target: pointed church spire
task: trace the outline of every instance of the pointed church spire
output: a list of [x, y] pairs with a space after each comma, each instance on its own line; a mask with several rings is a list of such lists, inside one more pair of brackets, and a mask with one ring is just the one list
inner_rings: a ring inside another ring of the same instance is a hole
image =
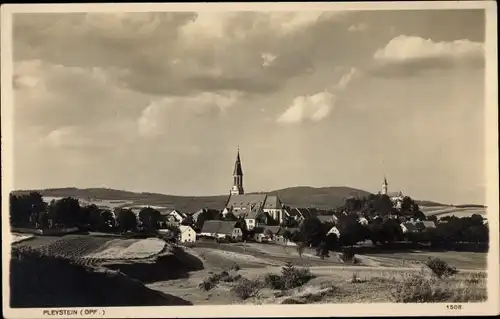
[[241, 163], [239, 148], [239, 146], [238, 145], [237, 157], [235, 163], [233, 174], [233, 176], [241, 176], [243, 175]]
[[231, 189], [231, 194], [244, 194], [243, 185], [243, 174], [241, 162], [239, 148], [239, 144], [238, 146], [237, 157], [235, 163], [233, 173], [233, 186]]
[[382, 187], [382, 194], [386, 195], [388, 191], [388, 184], [386, 176], [384, 174], [384, 181]]

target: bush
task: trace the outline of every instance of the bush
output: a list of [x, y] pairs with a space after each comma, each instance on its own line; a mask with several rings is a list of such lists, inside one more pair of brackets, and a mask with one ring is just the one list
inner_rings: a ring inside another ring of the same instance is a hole
[[443, 302], [449, 299], [452, 295], [451, 291], [447, 289], [443, 289], [435, 279], [427, 278], [422, 271], [421, 273], [417, 274], [405, 275], [402, 281], [398, 282], [390, 291], [390, 295], [394, 302], [405, 303], [420, 303]]
[[235, 263], [231, 266], [230, 270], [237, 271], [241, 269], [242, 268], [238, 265], [240, 264]]
[[272, 289], [284, 289], [284, 286], [283, 281], [281, 276], [274, 274], [267, 274], [265, 277], [265, 282], [266, 286], [271, 288]]
[[208, 291], [216, 287], [219, 282], [234, 282], [239, 280], [243, 277], [242, 276], [238, 274], [235, 275], [230, 273], [226, 271], [222, 271], [221, 273], [210, 273], [210, 276], [202, 281], [199, 285], [199, 288], [205, 291]]
[[311, 273], [309, 268], [299, 268], [295, 267], [292, 263], [288, 262], [282, 269], [281, 279], [283, 283], [283, 289], [290, 289], [301, 286], [308, 282], [308, 281], [315, 277]]
[[454, 275], [458, 273], [458, 271], [456, 268], [449, 265], [444, 261], [440, 259], [436, 258], [429, 258], [427, 262], [426, 261], [426, 266], [430, 268], [432, 271], [434, 275], [441, 279], [442, 278], [446, 278]]
[[259, 293], [260, 289], [260, 284], [259, 282], [255, 280], [251, 280], [244, 278], [242, 278], [236, 285], [232, 287], [231, 292], [233, 293], [239, 298], [243, 300], [256, 296]]
[[465, 282], [467, 284], [478, 284], [482, 282], [482, 281], [486, 279], [486, 274], [484, 273], [473, 273], [466, 277]]
[[212, 274], [207, 278], [206, 278], [199, 284], [199, 288], [205, 291], [208, 291], [216, 287], [220, 280], [223, 275], [224, 274]]
[[341, 257], [342, 261], [345, 262], [355, 263], [356, 259], [355, 258], [355, 254], [353, 249], [351, 248], [344, 248], [342, 252]]

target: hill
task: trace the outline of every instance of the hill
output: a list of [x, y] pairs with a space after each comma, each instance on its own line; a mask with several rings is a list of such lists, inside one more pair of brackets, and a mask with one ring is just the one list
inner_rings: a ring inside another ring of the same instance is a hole
[[[52, 189], [32, 190], [21, 190], [12, 192], [15, 194], [21, 194], [36, 191], [40, 193], [45, 197], [72, 197], [81, 199], [123, 201], [133, 202], [134, 205], [150, 205], [170, 207], [186, 211], [195, 211], [204, 207], [208, 208], [221, 209], [223, 208], [228, 195], [211, 196], [178, 196], [144, 192], [139, 193], [127, 191], [104, 188], [89, 188], [85, 189], [73, 188], [56, 188]], [[318, 208], [337, 207], [343, 204], [346, 197], [353, 196], [366, 196], [371, 193], [362, 190], [346, 187], [325, 187], [319, 188], [300, 186], [266, 192], [271, 195], [278, 195], [284, 204], [295, 207], [309, 207], [313, 206]]]
[[[97, 201], [101, 200], [112, 201], [121, 201], [136, 205], [145, 205], [169, 207], [188, 212], [192, 212], [202, 208], [223, 209], [226, 200], [229, 195], [205, 196], [180, 196], [146, 192], [135, 192], [105, 188], [51, 188], [53, 189], [31, 190], [19, 190], [12, 193], [17, 194], [28, 193], [34, 191], [39, 192], [45, 197], [72, 197], [86, 200]], [[266, 192], [270, 195], [278, 195], [284, 204], [290, 206], [297, 207], [335, 208], [343, 204], [345, 199], [351, 196], [360, 197], [369, 195], [370, 193], [366, 191], [354, 188], [341, 186], [337, 187], [322, 187], [318, 188], [305, 186], [297, 186]], [[423, 207], [433, 208], [450, 207], [452, 206], [424, 200], [416, 200], [417, 204]]]
[[140, 282], [124, 275], [122, 273], [101, 268], [97, 269], [74, 263], [61, 257], [44, 255], [34, 250], [13, 248], [10, 272], [10, 290], [11, 296], [10, 303], [12, 308], [67, 307], [146, 306], [191, 305], [191, 303], [181, 298], [149, 289]]

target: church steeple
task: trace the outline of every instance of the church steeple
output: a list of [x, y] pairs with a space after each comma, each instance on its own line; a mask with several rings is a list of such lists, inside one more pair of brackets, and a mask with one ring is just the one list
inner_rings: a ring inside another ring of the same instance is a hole
[[382, 185], [382, 193], [383, 195], [387, 195], [388, 191], [388, 183], [386, 178], [384, 175], [384, 181]]
[[237, 156], [234, 167], [233, 174], [233, 186], [231, 189], [231, 194], [233, 195], [244, 194], [243, 183], [243, 174], [240, 156], [239, 150], [238, 146]]

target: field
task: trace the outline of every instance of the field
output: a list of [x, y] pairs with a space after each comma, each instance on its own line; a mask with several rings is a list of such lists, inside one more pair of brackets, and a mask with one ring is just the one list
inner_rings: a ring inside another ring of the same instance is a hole
[[446, 216], [467, 217], [474, 215], [472, 214], [477, 214], [481, 215], [486, 216], [486, 208], [476, 207], [466, 207], [444, 206], [423, 206], [419, 207], [426, 216], [435, 216], [439, 218], [442, 218]]
[[[430, 256], [436, 256], [460, 268], [458, 276], [439, 282], [432, 281], [433, 288], [445, 290], [451, 293], [449, 300], [464, 298], [463, 294], [470, 294], [470, 298], [475, 300], [484, 298], [486, 294], [486, 283], [484, 276], [486, 254], [476, 254], [448, 252], [440, 253], [430, 253], [418, 252], [403, 254], [358, 255], [359, 264], [355, 265], [343, 263], [338, 254], [333, 254], [324, 260], [317, 257], [310, 251], [304, 252], [301, 258], [294, 248], [289, 247], [285, 250], [282, 246], [252, 243], [239, 245], [200, 243], [186, 251], [203, 259], [205, 270], [192, 272], [188, 278], [156, 282], [148, 284], [149, 288], [179, 296], [195, 304], [238, 304], [242, 303], [265, 304], [288, 303], [289, 299], [308, 300], [307, 303], [316, 302], [324, 303], [381, 302], [389, 302], [394, 301], [391, 291], [396, 287], [400, 287], [403, 279], [407, 276], [417, 276], [425, 268], [424, 275], [431, 282], [431, 271], [422, 264]], [[215, 273], [229, 269], [236, 263], [242, 268], [237, 272], [246, 279], [263, 282], [265, 274], [280, 274], [282, 267], [288, 260], [299, 266], [308, 266], [315, 278], [302, 287], [283, 292], [262, 286], [257, 296], [244, 300], [239, 299], [231, 290], [234, 283], [222, 282], [210, 291], [201, 290], [198, 286], [201, 282]], [[483, 278], [473, 284], [463, 285], [471, 277]]]
[[[400, 286], [406, 276], [418, 276], [422, 269], [426, 269], [424, 273], [427, 279], [422, 279], [435, 289], [446, 290], [448, 301], [464, 299], [473, 300], [482, 299], [486, 296], [484, 273], [486, 266], [486, 253], [454, 252], [435, 252], [413, 251], [356, 255], [357, 264], [344, 263], [339, 253], [332, 252], [324, 259], [317, 257], [312, 249], [306, 249], [300, 256], [295, 247], [256, 243], [239, 243], [227, 244], [201, 240], [188, 248], [174, 249], [161, 240], [155, 238], [145, 239], [125, 239], [108, 236], [76, 235], [67, 235], [61, 237], [35, 236], [29, 240], [13, 243], [13, 247], [29, 247], [52, 256], [58, 256], [77, 261], [76, 264], [95, 269], [108, 269], [141, 282], [148, 288], [163, 294], [182, 299], [191, 304], [236, 304], [247, 303], [258, 304], [332, 302], [394, 302], [392, 291]], [[301, 287], [285, 291], [272, 289], [263, 285], [266, 274], [280, 274], [282, 267], [289, 261], [297, 267], [308, 267], [315, 277]], [[459, 269], [458, 275], [445, 281], [431, 280], [430, 270], [423, 264], [429, 256], [438, 257]], [[245, 278], [217, 284], [214, 288], [206, 291], [199, 288], [199, 284], [214, 274], [232, 268], [236, 263], [239, 267], [238, 275]], [[260, 283], [259, 294], [244, 300], [237, 297], [232, 289], [239, 281], [248, 279]], [[468, 279], [473, 277], [478, 279], [472, 285]], [[470, 294], [470, 298], [463, 295]]]
[[163, 251], [166, 245], [164, 241], [155, 238], [145, 239], [116, 239], [112, 237], [81, 235], [67, 235], [62, 237], [42, 236], [35, 236], [31, 240], [14, 243], [14, 247], [26, 247], [31, 248], [52, 256], [59, 256], [71, 259], [87, 259], [95, 261], [100, 260], [141, 259], [153, 257]]
[[11, 233], [11, 242], [12, 244], [21, 242], [35, 237], [34, 235], [28, 234], [15, 233]]

